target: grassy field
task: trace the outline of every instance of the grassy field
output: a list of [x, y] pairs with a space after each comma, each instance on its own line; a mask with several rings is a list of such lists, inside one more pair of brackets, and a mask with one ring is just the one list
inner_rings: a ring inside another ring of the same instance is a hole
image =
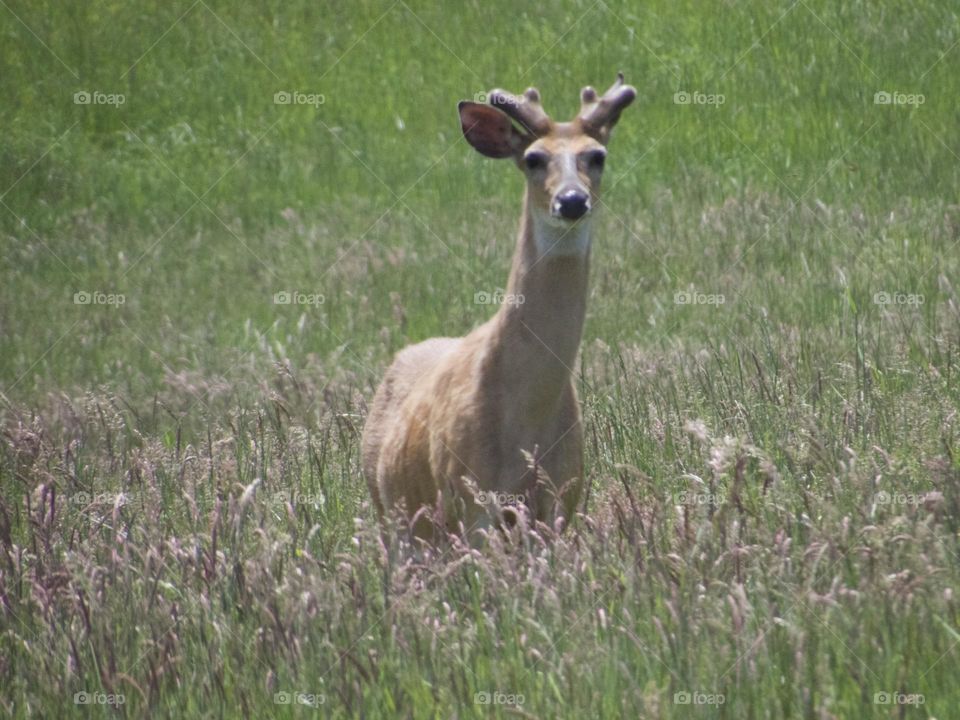
[[[960, 11], [944, 1], [652, 2], [438, 3], [404, 0], [224, 2], [0, 0], [0, 672], [0, 706], [9, 717], [812, 718], [958, 717], [960, 644], [960, 155], [956, 103], [960, 90]], [[498, 86], [517, 91], [535, 84], [555, 116], [573, 115], [581, 85], [607, 86], [620, 69], [639, 92], [614, 134], [593, 254], [588, 315], [578, 376], [585, 421], [589, 490], [580, 520], [565, 534], [520, 533], [479, 550], [452, 546], [426, 557], [390, 553], [382, 546], [359, 467], [359, 435], [373, 391], [393, 351], [429, 336], [463, 334], [494, 312], [474, 296], [504, 286], [520, 210], [521, 174], [475, 154], [461, 138], [455, 104]]]

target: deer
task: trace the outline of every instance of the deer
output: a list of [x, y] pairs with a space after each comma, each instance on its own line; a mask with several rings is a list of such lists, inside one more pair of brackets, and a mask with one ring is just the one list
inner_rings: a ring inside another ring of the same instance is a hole
[[625, 84], [622, 72], [602, 97], [589, 85], [580, 91], [580, 110], [570, 122], [556, 122], [542, 109], [540, 92], [532, 86], [518, 96], [497, 88], [488, 93], [486, 102], [460, 101], [458, 109], [463, 138], [480, 154], [493, 159], [512, 159], [525, 177], [522, 213], [504, 301], [489, 320], [462, 337], [437, 337], [406, 347], [396, 354], [371, 402], [361, 441], [362, 467], [374, 506], [382, 522], [389, 512], [405, 515], [411, 535], [432, 543], [442, 534], [468, 533], [515, 523], [521, 509], [531, 519], [561, 530], [574, 519], [584, 483], [582, 416], [572, 370], [579, 350], [585, 317], [593, 220], [611, 133], [623, 110], [637, 97], [635, 87]]

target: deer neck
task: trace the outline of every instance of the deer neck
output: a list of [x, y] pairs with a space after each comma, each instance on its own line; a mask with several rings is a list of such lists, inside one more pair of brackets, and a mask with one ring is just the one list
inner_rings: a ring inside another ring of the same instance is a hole
[[580, 343], [585, 314], [590, 246], [591, 219], [587, 217], [574, 225], [560, 223], [535, 208], [529, 197], [525, 195], [524, 210], [508, 283], [506, 300], [494, 318], [494, 337], [502, 352], [498, 353], [506, 385], [518, 401], [548, 410], [568, 388]]

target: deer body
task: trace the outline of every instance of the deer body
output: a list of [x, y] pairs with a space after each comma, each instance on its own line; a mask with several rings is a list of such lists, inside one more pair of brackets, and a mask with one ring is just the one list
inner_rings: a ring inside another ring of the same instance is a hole
[[[596, 197], [609, 130], [636, 92], [619, 80], [601, 100], [589, 87], [581, 93], [585, 108], [572, 123], [553, 123], [539, 107], [539, 94], [530, 88], [521, 99], [493, 90], [490, 105], [462, 102], [459, 109], [465, 137], [480, 153], [493, 157], [513, 157], [528, 175], [522, 217], [507, 288], [507, 301], [492, 318], [463, 338], [436, 338], [405, 348], [396, 356], [375, 396], [364, 431], [362, 453], [363, 468], [375, 505], [381, 515], [402, 504], [412, 519], [416, 535], [430, 538], [435, 524], [420, 509], [431, 508], [451, 532], [462, 522], [467, 530], [486, 527], [498, 520], [498, 504], [476, 500], [504, 496], [526, 504], [533, 518], [551, 524], [560, 516], [571, 519], [575, 511], [584, 480], [581, 418], [572, 372], [580, 342], [585, 315], [592, 218], [589, 211]], [[533, 454], [536, 468], [532, 468], [525, 452]]]

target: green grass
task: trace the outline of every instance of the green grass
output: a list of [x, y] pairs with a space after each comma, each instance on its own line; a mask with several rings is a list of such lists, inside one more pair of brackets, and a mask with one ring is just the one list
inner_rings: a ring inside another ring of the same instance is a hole
[[[528, 717], [951, 717], [960, 701], [954, 678], [960, 647], [960, 479], [957, 364], [960, 347], [960, 148], [956, 136], [960, 15], [946, 2], [666, 2], [464, 3], [456, 9], [422, 2], [28, 2], [0, 2], [0, 416], [0, 701], [9, 716], [503, 717], [514, 707], [477, 702], [479, 692], [514, 700]], [[619, 69], [640, 92], [614, 133], [592, 263], [591, 293], [580, 371], [590, 489], [583, 519], [562, 536], [414, 559], [384, 553], [359, 469], [358, 442], [367, 404], [391, 354], [411, 341], [466, 332], [491, 313], [473, 294], [504, 286], [520, 207], [521, 178], [510, 166], [478, 157], [460, 137], [455, 104], [497, 86], [516, 91], [535, 83], [554, 116], [572, 115], [582, 84], [608, 85]], [[77, 692], [124, 695], [120, 709], [73, 703]], [[322, 709], [274, 703], [278, 691], [321, 695]], [[318, 106], [277, 105], [277, 91], [323, 94]], [[74, 304], [78, 291], [123, 295], [122, 306]], [[920, 105], [875, 105], [879, 91], [924, 95]], [[323, 295], [320, 305], [276, 305], [281, 290]], [[81, 91], [124, 95], [120, 106], [75, 104]], [[881, 692], [924, 695], [923, 707], [874, 703]], [[677, 92], [723, 94], [721, 105], [676, 104]], [[681, 692], [724, 696], [724, 703], [691, 707], [674, 701]], [[719, 304], [677, 304], [680, 291], [724, 297]], [[917, 301], [881, 305], [882, 292]]]

